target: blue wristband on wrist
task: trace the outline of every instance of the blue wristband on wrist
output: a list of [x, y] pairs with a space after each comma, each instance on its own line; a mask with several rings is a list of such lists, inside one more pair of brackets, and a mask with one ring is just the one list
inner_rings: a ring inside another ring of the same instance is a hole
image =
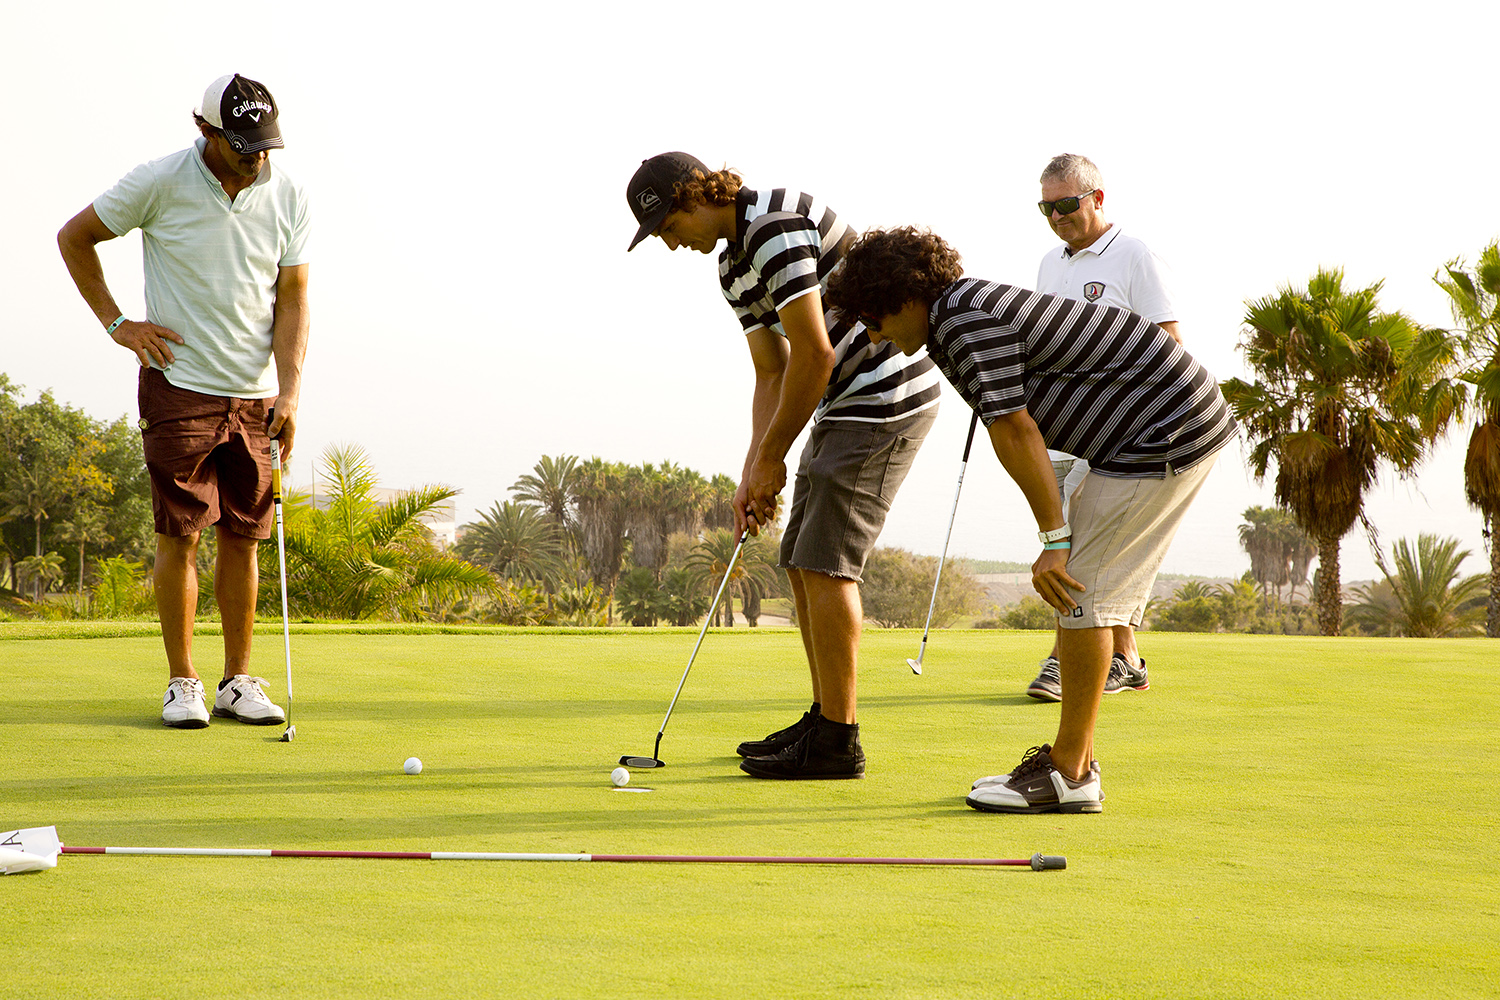
[[1071, 549], [1071, 544], [1070, 540], [1062, 540], [1064, 541], [1050, 542], [1043, 545], [1043, 550], [1048, 550]]
[[127, 320], [127, 318], [124, 314], [120, 314], [107, 328], [105, 333], [112, 336], [113, 332]]

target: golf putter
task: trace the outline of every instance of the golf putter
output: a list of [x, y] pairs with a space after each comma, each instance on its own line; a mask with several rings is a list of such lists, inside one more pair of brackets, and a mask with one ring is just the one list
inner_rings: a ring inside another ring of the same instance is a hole
[[978, 411], [974, 410], [964, 450], [955, 492], [952, 512], [936, 576], [926, 624], [920, 646], [918, 656], [914, 659], [908, 658], [906, 662], [914, 674], [920, 675], [922, 671], [922, 661], [927, 643], [942, 571], [953, 529], [964, 476], [979, 417]]
[[713, 617], [748, 535], [748, 529], [741, 533], [737, 544], [699, 635], [657, 735], [652, 756], [648, 757], [626, 755], [619, 757], [619, 764], [632, 768], [657, 768], [666, 766], [659, 756], [660, 745], [668, 722]]
[[[279, 441], [272, 437], [270, 444], [272, 463], [272, 494], [278, 549], [281, 601], [285, 655], [287, 672], [287, 700], [286, 717], [287, 727], [279, 738], [279, 742], [290, 742], [296, 737], [296, 728], [292, 721], [293, 701], [285, 550], [283, 519], [282, 470]], [[274, 420], [274, 408], [270, 416]]]

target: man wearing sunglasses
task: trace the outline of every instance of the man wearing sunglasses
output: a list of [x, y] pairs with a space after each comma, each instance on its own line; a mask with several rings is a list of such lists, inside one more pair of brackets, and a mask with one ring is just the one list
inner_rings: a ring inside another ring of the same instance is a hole
[[793, 498], [780, 549], [780, 565], [787, 570], [811, 675], [813, 704], [794, 725], [738, 746], [743, 771], [766, 780], [862, 778], [866, 766], [856, 716], [857, 655], [862, 621], [859, 581], [890, 505], [936, 415], [941, 379], [931, 361], [873, 343], [858, 324], [825, 311], [822, 294], [828, 278], [857, 234], [817, 197], [791, 189], [750, 189], [733, 170], [712, 171], [687, 153], [671, 152], [644, 160], [628, 185], [627, 196], [639, 227], [628, 249], [655, 235], [673, 252], [679, 247], [718, 255], [720, 289], [739, 320], [756, 375], [751, 408], [751, 436], [734, 505], [738, 529], [754, 532], [775, 520], [778, 495], [787, 482], [785, 455], [804, 427], [813, 422], [795, 477]]
[[[1041, 292], [1129, 310], [1156, 324], [1181, 345], [1182, 340], [1165, 277], [1165, 264], [1140, 240], [1123, 234], [1119, 226], [1105, 221], [1103, 210], [1105, 193], [1102, 175], [1093, 161], [1076, 153], [1054, 156], [1042, 174], [1039, 208], [1064, 244], [1048, 252], [1041, 261], [1036, 288]], [[1138, 613], [1130, 624], [1113, 627], [1113, 654], [1104, 692], [1109, 694], [1150, 688], [1146, 665], [1137, 648], [1134, 627], [1141, 620]], [[1039, 672], [1026, 694], [1041, 701], [1061, 700], [1059, 662], [1060, 628], [1050, 654], [1041, 663]], [[1064, 506], [1088, 470], [1088, 462], [1076, 456], [1049, 450]]]

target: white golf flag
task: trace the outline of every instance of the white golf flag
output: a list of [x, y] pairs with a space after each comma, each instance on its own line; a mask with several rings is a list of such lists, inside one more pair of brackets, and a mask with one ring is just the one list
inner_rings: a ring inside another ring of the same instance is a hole
[[54, 825], [49, 827], [22, 829], [0, 833], [0, 874], [11, 874], [56, 868], [58, 854], [62, 847]]

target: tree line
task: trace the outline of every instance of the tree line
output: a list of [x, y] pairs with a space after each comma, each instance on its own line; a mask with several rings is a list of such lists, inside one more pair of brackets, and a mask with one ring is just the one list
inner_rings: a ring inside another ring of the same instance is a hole
[[109, 423], [98, 421], [80, 410], [58, 403], [50, 392], [42, 392], [36, 401], [22, 405], [21, 388], [0, 372], [0, 587], [39, 601], [49, 591], [77, 588], [81, 592], [90, 581], [92, 566], [114, 559], [132, 564], [154, 550], [149, 484], [137, 431], [124, 417]]
[[[1433, 276], [1451, 304], [1452, 329], [1429, 327], [1378, 306], [1382, 282], [1351, 290], [1339, 270], [1320, 269], [1307, 284], [1246, 303], [1241, 346], [1253, 377], [1226, 379], [1222, 388], [1247, 437], [1252, 474], [1273, 481], [1276, 507], [1248, 517], [1238, 530], [1252, 565], [1247, 578], [1281, 613], [1280, 591], [1304, 583], [1310, 563], [1317, 631], [1339, 635], [1345, 615], [1338, 546], [1358, 523], [1381, 551], [1364, 502], [1382, 467], [1409, 478], [1448, 431], [1470, 420], [1463, 484], [1467, 501], [1483, 516], [1486, 539], [1500, 529], [1500, 243], [1490, 243], [1472, 264], [1452, 259]], [[301, 588], [293, 599], [307, 614], [574, 624], [612, 622], [616, 610], [631, 624], [695, 621], [734, 548], [731, 477], [706, 477], [670, 462], [632, 466], [596, 458], [544, 457], [511, 487], [512, 499], [496, 504], [465, 529], [455, 553], [442, 553], [421, 526], [421, 519], [454, 490], [427, 486], [388, 506], [377, 502], [367, 457], [356, 449], [325, 454], [326, 478], [335, 485], [326, 509], [288, 503], [288, 554]], [[130, 614], [154, 551], [148, 485], [138, 435], [125, 417], [107, 424], [56, 402], [49, 392], [22, 406], [19, 388], [0, 373], [0, 587], [39, 606], [46, 593], [75, 589], [80, 614], [103, 607]], [[913, 623], [915, 557], [878, 549], [865, 597], [873, 621]], [[748, 542], [727, 592], [753, 624], [763, 599], [786, 596], [785, 576], [775, 569], [775, 528]], [[1485, 634], [1500, 637], [1500, 549], [1491, 543], [1485, 592]], [[953, 590], [939, 602], [950, 621], [977, 601], [956, 571]], [[1418, 539], [1385, 575], [1389, 581], [1443, 545]], [[200, 549], [201, 571], [211, 574], [212, 539]], [[1288, 523], [1301, 534], [1294, 548], [1286, 551]], [[731, 603], [713, 610], [732, 623]]]

